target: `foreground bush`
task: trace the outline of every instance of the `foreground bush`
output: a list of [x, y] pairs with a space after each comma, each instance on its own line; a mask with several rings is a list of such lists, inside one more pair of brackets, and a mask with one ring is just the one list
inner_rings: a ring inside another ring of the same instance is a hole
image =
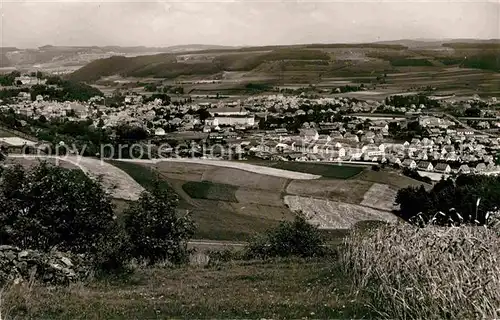
[[93, 254], [97, 252], [101, 241], [108, 234], [114, 223], [114, 215], [110, 197], [99, 182], [88, 177], [82, 172], [78, 170], [69, 170], [44, 163], [40, 164], [26, 171], [20, 166], [16, 166], [5, 169], [2, 173], [0, 179], [0, 244], [18, 246], [24, 249], [37, 249], [43, 251], [49, 251], [55, 247], [59, 250], [77, 253]]
[[498, 318], [500, 311], [500, 239], [494, 230], [483, 227], [441, 228], [435, 227], [418, 228], [407, 225], [381, 227], [368, 235], [353, 235], [347, 241], [341, 257], [341, 263], [345, 273], [354, 279], [357, 290], [367, 293], [371, 299], [371, 306], [383, 317], [399, 319], [451, 319]]
[[308, 223], [302, 215], [298, 215], [293, 222], [287, 221], [281, 222], [279, 226], [270, 230], [263, 234], [256, 237], [246, 248], [246, 255], [251, 258], [285, 257], [290, 256], [311, 257], [323, 255], [325, 253], [324, 240], [318, 228]]
[[150, 192], [146, 191], [142, 193], [140, 199], [129, 207], [125, 213], [125, 227], [130, 239], [131, 247], [131, 252], [133, 257], [145, 260], [151, 264], [161, 261], [166, 260], [173, 263], [179, 263], [187, 261], [188, 257], [187, 243], [194, 233], [195, 227], [192, 221], [188, 215], [180, 215], [176, 209], [178, 199], [176, 195], [162, 189], [157, 184]]

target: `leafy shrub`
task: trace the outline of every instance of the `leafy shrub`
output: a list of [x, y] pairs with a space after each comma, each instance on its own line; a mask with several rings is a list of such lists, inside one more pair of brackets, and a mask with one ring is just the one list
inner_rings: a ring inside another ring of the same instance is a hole
[[79, 170], [71, 170], [53, 166], [43, 162], [26, 171], [20, 166], [8, 167], [1, 172], [0, 185], [0, 244], [17, 246], [23, 249], [32, 249], [47, 252], [51, 251], [55, 248], [62, 251], [85, 255], [85, 263], [98, 271], [114, 272], [125, 267], [129, 257], [127, 238], [122, 227], [116, 222], [110, 197], [104, 190], [100, 182], [92, 179]]
[[127, 266], [132, 256], [130, 240], [129, 236], [123, 226], [120, 223], [116, 222], [109, 226], [109, 228], [104, 237], [100, 242], [96, 252], [93, 257], [93, 261], [92, 263], [97, 271], [100, 275], [121, 274], [127, 271]]
[[310, 225], [302, 215], [298, 215], [294, 221], [289, 221], [281, 222], [279, 226], [255, 237], [253, 241], [249, 243], [246, 249], [246, 256], [250, 258], [258, 258], [281, 257], [293, 256], [308, 257], [321, 256], [325, 254], [324, 241], [322, 235], [316, 226]]
[[459, 319], [498, 318], [500, 301], [500, 254], [498, 250], [500, 239], [494, 229], [473, 227], [453, 228], [441, 228], [433, 226], [421, 229], [406, 224], [381, 227], [373, 232], [363, 235], [355, 234], [348, 238], [340, 256], [340, 264], [346, 275], [354, 279], [354, 290], [370, 298], [370, 305], [382, 318], [403, 319]]
[[75, 253], [95, 253], [100, 241], [109, 231], [110, 226], [114, 223], [113, 210], [110, 197], [104, 190], [99, 181], [92, 180], [79, 170], [70, 170], [41, 163], [26, 171], [20, 166], [6, 168], [2, 173], [0, 181], [0, 243], [18, 246], [22, 248], [39, 249], [47, 252], [54, 247], [64, 251], [69, 251]]
[[416, 169], [404, 168], [403, 167], [402, 173], [406, 176], [416, 180], [431, 184], [433, 180], [428, 177], [421, 176]]
[[244, 258], [244, 253], [241, 253], [243, 252], [232, 249], [225, 249], [223, 250], [209, 250], [205, 252], [209, 259], [208, 266], [210, 267], [219, 266], [220, 264], [229, 262], [235, 260], [240, 260]]
[[187, 241], [191, 238], [195, 230], [193, 222], [188, 215], [181, 215], [177, 213], [176, 208], [178, 199], [176, 195], [162, 189], [158, 185], [149, 192], [144, 190], [137, 202], [132, 204], [125, 212], [125, 227], [130, 238], [131, 246], [131, 253], [133, 257], [146, 260], [150, 264], [165, 260], [174, 263], [186, 262], [188, 256]]

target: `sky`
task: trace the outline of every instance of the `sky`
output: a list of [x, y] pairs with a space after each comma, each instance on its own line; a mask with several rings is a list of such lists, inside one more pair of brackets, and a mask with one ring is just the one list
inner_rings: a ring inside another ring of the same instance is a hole
[[262, 0], [174, 1], [153, 0], [145, 1], [110, 0], [105, 1], [69, 0], [0, 0], [0, 46], [14, 46], [20, 48], [31, 48], [46, 45], [88, 46], [92, 45], [149, 46], [162, 47], [187, 44], [248, 45], [365, 42], [402, 39], [500, 38], [500, 0], [484, 1], [400, 1], [298, 0], [266, 1]]

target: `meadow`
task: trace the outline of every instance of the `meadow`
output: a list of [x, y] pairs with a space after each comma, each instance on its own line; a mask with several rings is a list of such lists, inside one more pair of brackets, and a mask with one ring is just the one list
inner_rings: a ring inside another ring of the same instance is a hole
[[[208, 165], [199, 163], [164, 161], [165, 162], [137, 164], [129, 163], [125, 166], [121, 163], [115, 164], [128, 172], [133, 176], [151, 177], [151, 173], [157, 174], [163, 184], [180, 197], [179, 210], [189, 210], [198, 227], [194, 238], [201, 239], [246, 241], [271, 226], [275, 226], [282, 220], [291, 220], [299, 210], [320, 222], [322, 229], [327, 230], [348, 229], [360, 222], [376, 220], [387, 221], [395, 221], [395, 217], [391, 212], [398, 187], [405, 187], [409, 185], [419, 185], [419, 182], [392, 172], [378, 173], [362, 166], [340, 166], [311, 163], [307, 168], [313, 168], [314, 173], [322, 173], [331, 176], [318, 179], [290, 179], [258, 173], [260, 171], [251, 172], [230, 167]], [[261, 162], [255, 168], [267, 168], [261, 165], [276, 166], [276, 161]], [[347, 178], [343, 170], [345, 168], [358, 175]], [[146, 171], [143, 175], [132, 172]], [[385, 184], [393, 178], [392, 184]]]
[[294, 171], [312, 174], [321, 176], [325, 178], [344, 179], [352, 178], [363, 171], [366, 168], [362, 166], [350, 166], [346, 165], [326, 164], [312, 163], [302, 162], [279, 162], [275, 164], [272, 167], [281, 169]]
[[54, 288], [50, 290], [36, 284], [24, 283], [4, 289], [2, 296], [2, 315], [8, 319], [19, 318], [54, 319], [108, 319], [221, 318], [241, 319], [256, 318], [290, 319], [303, 318], [360, 318], [370, 316], [369, 311], [361, 299], [353, 300], [349, 285], [339, 273], [332, 273], [333, 260], [323, 260], [280, 259], [269, 261], [236, 261], [206, 267], [192, 266], [173, 268], [163, 267], [139, 269], [124, 280], [107, 280], [84, 284], [75, 284], [65, 288]]

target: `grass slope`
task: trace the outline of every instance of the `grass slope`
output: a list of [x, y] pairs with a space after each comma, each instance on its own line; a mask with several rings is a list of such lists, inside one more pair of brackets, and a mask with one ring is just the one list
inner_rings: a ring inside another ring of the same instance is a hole
[[233, 262], [210, 268], [186, 267], [173, 269], [165, 268], [151, 268], [139, 270], [126, 281], [114, 281], [96, 282], [85, 285], [73, 285], [68, 288], [57, 287], [50, 290], [36, 285], [30, 288], [24, 283], [2, 294], [2, 314], [9, 319], [20, 318], [55, 319], [155, 319], [178, 318], [194, 319], [209, 318], [243, 319], [256, 318], [288, 319], [311, 318], [358, 318], [370, 316], [359, 296], [356, 301], [349, 293], [349, 283], [335, 270], [333, 261], [276, 260], [276, 261]]

